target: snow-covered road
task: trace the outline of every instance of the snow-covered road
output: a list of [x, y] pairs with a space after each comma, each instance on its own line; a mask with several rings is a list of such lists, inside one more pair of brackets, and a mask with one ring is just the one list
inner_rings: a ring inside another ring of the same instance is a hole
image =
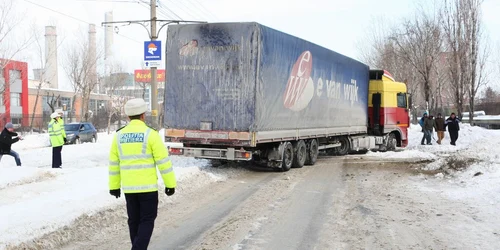
[[[374, 153], [344, 157], [324, 157], [318, 166], [292, 170], [288, 173], [256, 172], [241, 168], [210, 168], [205, 161], [173, 157], [174, 168], [179, 181], [178, 191], [172, 198], [161, 195], [158, 224], [151, 246], [166, 245], [164, 234], [173, 234], [181, 244], [182, 239], [198, 233], [212, 236], [199, 238], [188, 247], [214, 249], [240, 247], [251, 249], [268, 246], [281, 247], [279, 239], [270, 237], [268, 231], [279, 232], [282, 238], [291, 238], [290, 232], [280, 231], [292, 226], [263, 216], [273, 215], [285, 221], [291, 220], [288, 210], [299, 214], [309, 209], [321, 209], [324, 220], [304, 215], [296, 226], [318, 239], [293, 243], [289, 246], [348, 247], [389, 247], [393, 246], [426, 247], [455, 245], [452, 235], [460, 235], [472, 231], [483, 230], [463, 240], [482, 240], [480, 246], [500, 245], [499, 233], [493, 226], [500, 223], [498, 208], [500, 200], [500, 131], [487, 130], [463, 125], [456, 148], [446, 140], [444, 145], [420, 146], [421, 135], [419, 127], [412, 127], [410, 131], [410, 146], [401, 152]], [[63, 246], [67, 249], [118, 249], [128, 244], [123, 197], [115, 200], [107, 191], [107, 164], [111, 135], [99, 134], [98, 143], [66, 146], [63, 150], [63, 169], [50, 169], [51, 151], [45, 134], [30, 136], [12, 147], [22, 155], [23, 167], [16, 167], [11, 157], [5, 155], [0, 163], [0, 249], [53, 249]], [[364, 235], [385, 226], [374, 222], [370, 224], [366, 220], [387, 222], [386, 234], [379, 234], [364, 241], [358, 239]], [[419, 230], [421, 238], [411, 236], [408, 232], [416, 230], [415, 224], [427, 230]], [[405, 237], [412, 245], [392, 241], [390, 237]], [[446, 230], [439, 230], [443, 217], [449, 222]], [[305, 203], [306, 198], [315, 196], [324, 191], [324, 196]], [[238, 233], [228, 238], [228, 232], [226, 226]], [[320, 235], [333, 235], [329, 241]], [[431, 159], [431, 163], [413, 163]], [[345, 223], [335, 224], [340, 217]], [[433, 231], [433, 224], [439, 231]]]

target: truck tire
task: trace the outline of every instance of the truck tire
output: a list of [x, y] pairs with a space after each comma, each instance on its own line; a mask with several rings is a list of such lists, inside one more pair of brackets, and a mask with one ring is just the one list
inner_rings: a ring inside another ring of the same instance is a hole
[[283, 153], [280, 171], [285, 172], [289, 171], [293, 164], [294, 158], [294, 149], [292, 143], [288, 142], [284, 142], [283, 147]]
[[304, 166], [307, 156], [307, 150], [305, 142], [303, 140], [299, 140], [299, 141], [294, 143], [293, 145], [294, 149], [294, 158], [292, 166], [294, 168], [301, 168]]
[[336, 148], [335, 147], [336, 155], [341, 156], [347, 155], [349, 153], [350, 149], [350, 142], [348, 137], [346, 136], [344, 136], [340, 138], [339, 141], [341, 144], [341, 146]]
[[388, 137], [387, 150], [388, 151], [394, 151], [396, 150], [397, 142], [396, 135], [394, 133], [390, 133]]
[[307, 155], [305, 165], [313, 165], [316, 163], [319, 153], [319, 148], [318, 141], [315, 139], [313, 139], [308, 142], [307, 153]]

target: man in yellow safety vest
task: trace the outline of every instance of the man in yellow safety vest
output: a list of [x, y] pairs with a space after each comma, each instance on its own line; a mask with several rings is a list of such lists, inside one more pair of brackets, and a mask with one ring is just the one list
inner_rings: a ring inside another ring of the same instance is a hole
[[52, 168], [61, 168], [62, 164], [62, 157], [61, 155], [62, 147], [66, 142], [66, 134], [64, 128], [61, 123], [61, 119], [60, 115], [56, 112], [55, 112], [50, 115], [51, 120], [48, 126], [48, 130], [50, 138], [51, 145], [53, 150], [52, 151]]
[[132, 249], [147, 249], [154, 227], [154, 222], [157, 216], [158, 200], [157, 167], [165, 185], [165, 192], [168, 197], [175, 193], [176, 181], [171, 162], [166, 148], [157, 131], [147, 126], [144, 121], [147, 109], [147, 105], [143, 99], [131, 99], [125, 105], [125, 114], [130, 118], [130, 123], [117, 131], [112, 143], [109, 158], [109, 184], [110, 194], [119, 199], [122, 188], [125, 195], [127, 208], [129, 232], [132, 245]]

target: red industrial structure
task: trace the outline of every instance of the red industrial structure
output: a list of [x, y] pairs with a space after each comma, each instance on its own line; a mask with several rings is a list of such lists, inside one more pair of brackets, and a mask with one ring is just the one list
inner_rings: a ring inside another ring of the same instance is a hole
[[28, 126], [28, 119], [21, 119], [28, 116], [29, 112], [28, 85], [28, 64], [24, 62], [10, 60], [0, 59], [0, 92], [1, 90], [0, 99], [0, 128], [3, 128], [8, 121], [18, 126]]

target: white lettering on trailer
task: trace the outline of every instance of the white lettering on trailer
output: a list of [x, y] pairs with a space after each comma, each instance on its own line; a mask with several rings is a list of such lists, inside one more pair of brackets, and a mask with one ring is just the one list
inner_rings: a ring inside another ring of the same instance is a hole
[[327, 80], [326, 82], [327, 86], [328, 94], [327, 92], [327, 97], [331, 99], [340, 99], [341, 97], [341, 83], [337, 83], [332, 80], [331, 81]]
[[304, 69], [302, 66], [302, 63], [305, 62], [310, 62], [312, 56], [310, 51], [306, 51], [302, 57], [300, 62], [299, 65], [297, 75], [300, 79], [303, 76], [307, 69], [308, 68]]
[[323, 81], [320, 77], [318, 80], [317, 86], [316, 93], [318, 97], [322, 97], [321, 96], [323, 92]]
[[349, 84], [344, 84], [344, 99], [351, 102], [351, 106], [355, 101], [356, 103], [358, 100], [358, 88], [357, 83], [355, 79], [351, 79], [351, 83]]

